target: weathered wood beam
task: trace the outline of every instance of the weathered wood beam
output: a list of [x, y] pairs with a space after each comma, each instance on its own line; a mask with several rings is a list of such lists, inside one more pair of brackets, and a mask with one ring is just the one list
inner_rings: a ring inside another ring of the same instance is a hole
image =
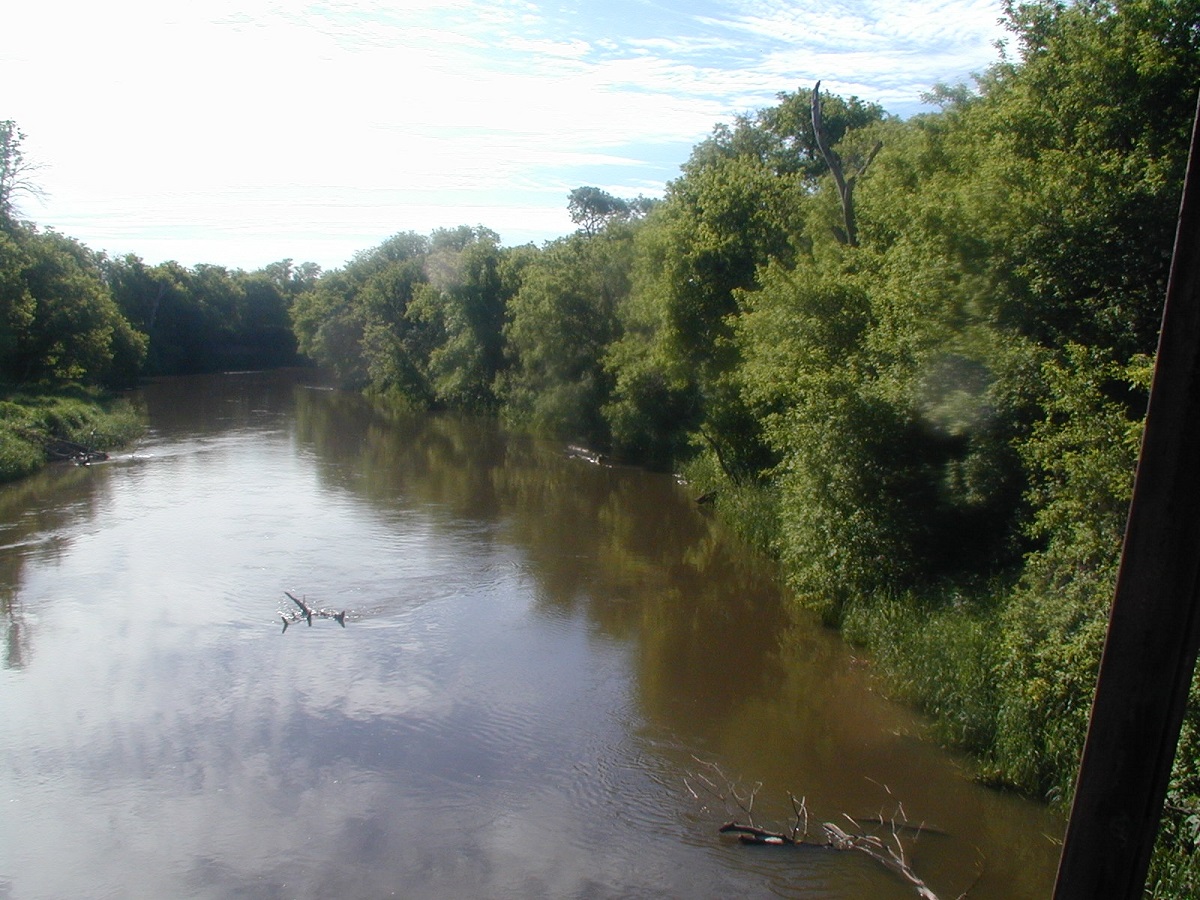
[[1200, 145], [1200, 109], [1198, 105], [1141, 452], [1094, 704], [1055, 888], [1055, 900], [1136, 899], [1142, 896], [1200, 643]]

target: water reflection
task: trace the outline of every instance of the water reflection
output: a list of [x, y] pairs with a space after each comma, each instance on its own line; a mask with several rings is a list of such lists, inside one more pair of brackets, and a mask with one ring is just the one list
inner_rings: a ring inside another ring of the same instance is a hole
[[0, 612], [3, 616], [5, 633], [3, 667], [7, 669], [20, 669], [25, 667], [30, 650], [30, 638], [24, 613], [12, 590], [6, 588], [0, 590]]
[[[683, 787], [697, 756], [749, 780], [762, 780], [761, 816], [784, 816], [787, 791], [806, 794], [815, 817], [874, 813], [887, 784], [913, 816], [943, 827], [950, 837], [920, 845], [916, 866], [935, 887], [954, 897], [976, 876], [980, 849], [988, 866], [972, 897], [1038, 896], [1052, 876], [1054, 820], [1034, 807], [973, 787], [949, 758], [919, 741], [920, 722], [869, 693], [863, 674], [835, 637], [788, 615], [768, 570], [743, 553], [669, 478], [566, 460], [556, 446], [503, 433], [484, 421], [406, 414], [276, 375], [168, 381], [146, 391], [155, 431], [137, 453], [81, 475], [61, 470], [19, 496], [0, 488], [0, 594], [9, 646], [0, 685], [7, 709], [0, 760], [10, 774], [0, 813], [0, 887], [19, 897], [112, 896], [700, 896], [909, 897], [911, 892], [874, 864], [845, 855], [757, 852], [721, 841], [715, 832], [725, 812], [695, 803]], [[278, 629], [285, 589], [320, 607], [350, 610], [346, 627]]]
[[[535, 588], [535, 609], [554, 617], [582, 616], [595, 634], [634, 642], [637, 708], [644, 721], [641, 734], [682, 770], [695, 764], [694, 755], [723, 760], [765, 787], [759, 799], [777, 819], [789, 818], [788, 793], [805, 794], [815, 818], [871, 817], [900, 799], [923, 818], [930, 816], [954, 838], [917, 853], [932, 879], [950, 885], [954, 896], [972, 886], [975, 896], [1043, 895], [1049, 891], [1061, 825], [1056, 816], [971, 784], [966, 761], [951, 759], [920, 739], [922, 725], [916, 717], [871, 695], [869, 682], [841, 642], [808, 620], [797, 621], [780, 600], [773, 571], [748, 555], [712, 521], [691, 508], [686, 494], [669, 480], [634, 471], [599, 468], [563, 458], [559, 448], [501, 434], [477, 422], [407, 416], [374, 410], [397, 427], [341, 427], [322, 434], [363, 433], [369, 436], [357, 458], [338, 460], [343, 471], [366, 472], [356, 487], [366, 495], [379, 488], [386, 499], [419, 493], [421, 501], [452, 511], [455, 516], [502, 518], [504, 539], [521, 548]], [[982, 845], [992, 848], [980, 875]]]

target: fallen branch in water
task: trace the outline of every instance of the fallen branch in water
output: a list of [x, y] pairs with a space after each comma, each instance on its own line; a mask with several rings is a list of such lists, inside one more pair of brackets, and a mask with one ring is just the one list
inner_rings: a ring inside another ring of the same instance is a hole
[[895, 828], [891, 833], [892, 841], [886, 842], [877, 836], [868, 834], [849, 834], [833, 823], [824, 823], [823, 827], [834, 849], [862, 852], [912, 885], [922, 900], [938, 900], [937, 896], [912, 869], [907, 857], [906, 851]]
[[344, 628], [345, 624], [346, 610], [336, 612], [321, 608], [314, 608], [308, 605], [305, 599], [301, 599], [286, 590], [282, 592], [300, 609], [300, 614], [279, 612], [283, 623], [283, 629], [285, 633], [289, 625], [304, 619], [311, 628], [313, 617], [324, 618], [331, 618]]
[[108, 460], [108, 454], [103, 451], [93, 449], [85, 445], [30, 429], [15, 427], [14, 432], [31, 442], [40, 444], [47, 458], [54, 461], [71, 461], [78, 465], [87, 465], [92, 462]]
[[[885, 815], [882, 809], [878, 818], [870, 820], [887, 830], [884, 836], [868, 833], [861, 823], [847, 815], [843, 815], [855, 830], [849, 831], [832, 822], [822, 823], [823, 840], [810, 838], [808, 833], [809, 817], [805, 798], [788, 794], [795, 814], [790, 828], [784, 831], [774, 831], [755, 825], [753, 818], [753, 804], [762, 783], [757, 783], [749, 789], [741, 788], [715, 765], [696, 759], [711, 775], [698, 771], [685, 780], [685, 785], [694, 798], [700, 799], [699, 791], [721, 801], [729, 813], [734, 806], [742, 815], [720, 825], [719, 834], [737, 834], [740, 843], [758, 846], [801, 847], [863, 853], [910, 885], [921, 900], [939, 900], [937, 895], [912, 868], [902, 834], [911, 833], [910, 843], [915, 844], [923, 832], [942, 833], [934, 829], [909, 825], [902, 803], [897, 800], [891, 815]], [[963, 900], [968, 892], [963, 892], [956, 900]], [[891, 791], [884, 784], [883, 789], [891, 796]]]

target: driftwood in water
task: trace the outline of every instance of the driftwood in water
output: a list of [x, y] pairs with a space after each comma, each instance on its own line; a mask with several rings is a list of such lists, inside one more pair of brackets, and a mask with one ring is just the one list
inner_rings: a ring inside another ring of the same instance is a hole
[[47, 458], [56, 461], [72, 461], [79, 465], [87, 465], [93, 462], [107, 460], [108, 454], [82, 444], [29, 429], [16, 428], [17, 433], [27, 440], [41, 445]]
[[896, 831], [891, 832], [892, 841], [888, 842], [876, 835], [847, 833], [834, 823], [824, 823], [823, 827], [834, 849], [862, 852], [909, 883], [922, 900], [938, 900], [937, 896], [912, 869], [904, 846], [900, 840]]
[[822, 848], [828, 848], [832, 846], [829, 842], [818, 842], [809, 840], [805, 837], [798, 837], [794, 834], [779, 832], [774, 832], [751, 825], [740, 823], [734, 820], [723, 824], [718, 830], [721, 834], [732, 833], [737, 834], [740, 842], [744, 844], [771, 846], [808, 846]]
[[774, 832], [751, 825], [730, 821], [720, 827], [719, 833], [737, 833], [740, 843], [761, 846], [801, 846], [865, 854], [912, 886], [921, 900], [940, 900], [937, 896], [913, 870], [907, 856], [907, 852], [899, 836], [900, 826], [892, 830], [890, 840], [868, 833], [852, 833], [831, 822], [822, 823], [825, 841], [813, 841], [805, 834]]
[[60, 439], [53, 439], [45, 445], [46, 454], [53, 459], [73, 461], [76, 465], [87, 465], [93, 462], [103, 461], [108, 459], [107, 453], [89, 448], [83, 445]]
[[321, 608], [315, 608], [308, 605], [305, 599], [298, 598], [287, 590], [283, 592], [299, 609], [299, 613], [286, 613], [280, 612], [280, 616], [283, 622], [283, 629], [285, 633], [289, 625], [304, 619], [311, 628], [313, 618], [331, 618], [344, 628], [345, 624], [346, 610], [338, 612]]
[[[762, 783], [757, 783], [749, 789], [741, 789], [724, 775], [716, 765], [697, 761], [716, 776], [715, 780], [702, 772], [693, 775], [704, 793], [740, 810], [747, 822], [731, 820], [719, 827], [719, 834], [737, 834], [739, 842], [750, 845], [776, 847], [798, 847], [863, 853], [896, 875], [912, 887], [921, 900], [940, 900], [937, 896], [913, 869], [908, 856], [909, 852], [901, 836], [907, 832], [911, 835], [910, 842], [914, 844], [923, 832], [942, 833], [922, 826], [909, 826], [902, 804], [897, 801], [892, 815], [868, 820], [888, 830], [884, 836], [868, 833], [860, 822], [845, 816], [855, 830], [849, 831], [832, 822], [822, 823], [823, 840], [811, 839], [808, 833], [808, 812], [805, 800], [789, 795], [794, 810], [794, 821], [788, 831], [772, 831], [755, 825], [753, 821], [753, 804]], [[690, 781], [684, 782], [693, 797], [700, 798]]]

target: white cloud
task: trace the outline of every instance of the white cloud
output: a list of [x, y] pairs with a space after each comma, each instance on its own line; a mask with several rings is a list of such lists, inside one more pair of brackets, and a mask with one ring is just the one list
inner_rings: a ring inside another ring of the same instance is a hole
[[[567, 232], [564, 185], [638, 182], [654, 192], [719, 120], [772, 103], [777, 91], [806, 87], [820, 77], [831, 90], [879, 101], [892, 111], [913, 111], [919, 92], [942, 80], [958, 80], [992, 62], [998, 4], [981, 0], [802, 2], [731, 0], [700, 5], [617, 0], [590, 10], [512, 0], [326, 0], [299, 5], [271, 0], [196, 0], [180, 3], [119, 0], [72, 9], [65, 28], [61, 8], [27, 3], [7, 15], [9, 37], [0, 53], [0, 79], [9, 89], [0, 117], [16, 119], [27, 135], [30, 155], [46, 164], [42, 176], [50, 201], [25, 212], [100, 249], [245, 266], [258, 266], [284, 255], [335, 265], [346, 259], [341, 239], [460, 223], [489, 225], [510, 242]], [[368, 213], [356, 199], [366, 190], [388, 197], [387, 214]], [[669, 165], [654, 148], [679, 148]], [[293, 218], [312, 223], [299, 230], [285, 227]]]

